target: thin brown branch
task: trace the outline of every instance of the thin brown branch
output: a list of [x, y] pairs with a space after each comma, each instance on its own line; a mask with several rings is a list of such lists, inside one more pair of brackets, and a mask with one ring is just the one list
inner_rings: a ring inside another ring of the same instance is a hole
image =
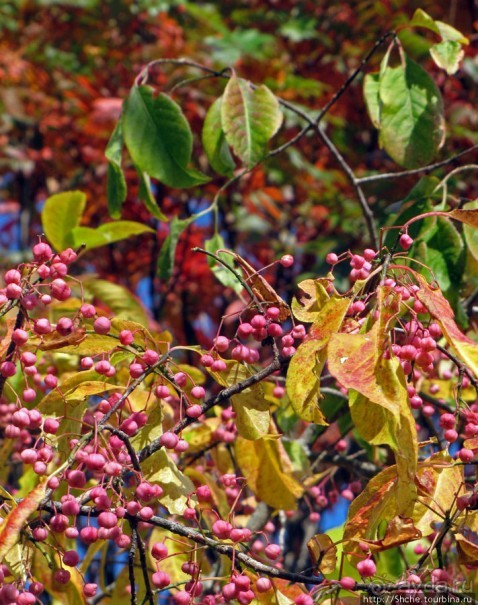
[[385, 173], [356, 178], [356, 183], [360, 185], [368, 183], [400, 178], [421, 174], [427, 175], [437, 169], [448, 165], [452, 163], [463, 156], [472, 152], [478, 150], [478, 143], [444, 160], [419, 168], [403, 171], [391, 173]]

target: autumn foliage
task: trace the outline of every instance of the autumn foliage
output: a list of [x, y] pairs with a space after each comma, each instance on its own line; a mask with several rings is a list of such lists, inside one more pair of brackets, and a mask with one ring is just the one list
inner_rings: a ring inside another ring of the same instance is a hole
[[[117, 3], [89, 2], [39, 8], [32, 3], [4, 7], [2, 110], [7, 123], [0, 140], [5, 152], [2, 237], [6, 244], [0, 295], [0, 479], [0, 603], [26, 605], [37, 603], [311, 605], [318, 603], [349, 605], [379, 595], [426, 603], [431, 595], [471, 604], [478, 589], [478, 495], [476, 484], [478, 441], [478, 349], [476, 330], [478, 205], [473, 199], [475, 142], [472, 82], [477, 75], [471, 39], [436, 8], [372, 4], [387, 19], [387, 31], [369, 24], [369, 3], [336, 7], [328, 3], [252, 2], [228, 12], [220, 3]], [[330, 33], [321, 32], [321, 20], [331, 22]], [[357, 48], [348, 38], [360, 29]], [[14, 242], [16, 223], [24, 226]]]

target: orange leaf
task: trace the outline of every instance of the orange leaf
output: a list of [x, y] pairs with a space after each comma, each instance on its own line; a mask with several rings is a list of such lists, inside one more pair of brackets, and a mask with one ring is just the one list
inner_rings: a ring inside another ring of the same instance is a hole
[[0, 526], [0, 562], [11, 549], [19, 540], [20, 534], [31, 514], [37, 509], [38, 505], [45, 495], [46, 489], [46, 482], [41, 482], [16, 506], [11, 510], [5, 518]]

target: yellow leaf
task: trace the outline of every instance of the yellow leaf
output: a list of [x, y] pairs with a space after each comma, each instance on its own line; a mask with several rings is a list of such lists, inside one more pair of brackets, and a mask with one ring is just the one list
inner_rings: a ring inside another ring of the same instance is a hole
[[165, 506], [171, 514], [182, 514], [187, 506], [187, 500], [195, 488], [191, 480], [180, 471], [164, 449], [160, 449], [142, 463], [143, 474], [146, 480], [152, 483], [160, 485], [163, 489], [163, 494], [160, 499], [161, 504]]
[[321, 425], [327, 425], [327, 421], [318, 406], [318, 399], [320, 395], [320, 377], [327, 358], [326, 350], [329, 340], [334, 332], [339, 330], [350, 303], [350, 299], [334, 297], [326, 301], [310, 329], [305, 341], [300, 345], [290, 362], [287, 374], [286, 385], [288, 395], [295, 413], [302, 419]]
[[464, 565], [475, 565], [478, 560], [478, 511], [474, 510], [475, 511], [469, 511], [465, 514], [460, 516], [457, 522], [458, 529], [455, 533], [455, 537], [457, 545], [458, 554], [460, 563]]
[[316, 573], [321, 573], [325, 575], [332, 573], [335, 571], [337, 564], [337, 548], [328, 534], [317, 534], [310, 539], [307, 543], [307, 547], [313, 563], [316, 568]]
[[[264, 391], [261, 384], [257, 383], [245, 389], [240, 393], [231, 397], [232, 406], [237, 415], [235, 419], [236, 425], [239, 435], [250, 440], [255, 440], [260, 438], [268, 432], [270, 421], [270, 405], [264, 396]], [[226, 370], [222, 372], [209, 372], [219, 385], [226, 387], [239, 383], [251, 376], [251, 371], [243, 365], [236, 361], [227, 360], [225, 362], [227, 366]]]
[[328, 279], [323, 278], [315, 280], [309, 279], [299, 282], [298, 287], [305, 295], [299, 299], [293, 298], [291, 307], [294, 317], [300, 321], [308, 323], [312, 323], [316, 320], [321, 309], [329, 298], [326, 288], [330, 283]]
[[288, 510], [296, 508], [296, 500], [302, 496], [304, 489], [294, 478], [292, 464], [281, 442], [277, 440], [261, 439], [251, 442], [239, 436], [235, 445], [236, 460], [250, 488], [260, 499], [273, 508]]

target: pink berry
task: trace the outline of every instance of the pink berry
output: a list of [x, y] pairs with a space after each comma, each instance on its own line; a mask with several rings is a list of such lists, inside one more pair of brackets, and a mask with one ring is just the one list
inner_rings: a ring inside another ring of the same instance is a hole
[[400, 236], [399, 241], [399, 242], [401, 246], [405, 251], [409, 250], [412, 245], [414, 241], [408, 234], [409, 233], [405, 233]]
[[332, 252], [326, 255], [326, 263], [331, 265], [335, 265], [338, 261], [339, 260], [337, 254], [336, 254]]
[[119, 335], [119, 339], [120, 341], [123, 346], [127, 346], [133, 343], [134, 339], [133, 333], [129, 330], [122, 330]]
[[356, 584], [356, 582], [353, 578], [345, 576], [341, 578], [340, 583], [342, 587], [343, 588], [347, 590], [353, 590]]
[[75, 550], [69, 550], [64, 553], [63, 557], [63, 561], [64, 565], [71, 567], [75, 567], [79, 562], [80, 558], [78, 554]]
[[160, 438], [160, 444], [168, 449], [174, 449], [177, 444], [179, 439], [177, 435], [170, 431], [166, 431], [168, 432], [163, 433]]
[[205, 389], [201, 386], [195, 386], [191, 391], [192, 398], [193, 397], [197, 399], [203, 399], [205, 395]]
[[99, 317], [94, 321], [93, 325], [94, 331], [98, 334], [103, 335], [107, 334], [110, 330], [111, 326], [111, 324], [110, 320], [106, 317], [102, 316], [103, 317]]
[[220, 352], [226, 352], [229, 347], [230, 342], [228, 338], [224, 336], [219, 336], [215, 339], [214, 343], [216, 350]]
[[53, 255], [52, 250], [50, 246], [44, 242], [40, 242], [33, 247], [33, 255], [37, 261], [42, 262], [50, 260], [51, 256]]
[[173, 596], [174, 601], [179, 605], [187, 605], [189, 604], [191, 600], [191, 596], [189, 592], [185, 591], [177, 591]]
[[171, 584], [171, 580], [169, 575], [167, 573], [160, 571], [156, 571], [152, 576], [152, 582], [155, 587], [162, 589]]
[[187, 383], [188, 377], [184, 372], [177, 372], [174, 376], [174, 380], [176, 384], [180, 387], [184, 387]]
[[292, 255], [288, 254], [284, 255], [283, 255], [280, 260], [280, 263], [283, 267], [288, 268], [292, 266], [294, 262], [294, 258]]
[[281, 554], [281, 550], [279, 546], [275, 544], [269, 544], [264, 550], [265, 555], [270, 559], [273, 560], [277, 559], [280, 555]]
[[212, 528], [212, 533], [220, 539], [228, 539], [232, 530], [232, 526], [229, 522], [219, 519], [213, 523]]
[[376, 565], [372, 559], [367, 559], [360, 561], [357, 565], [357, 570], [362, 577], [373, 577], [376, 573]]
[[165, 559], [168, 555], [168, 549], [166, 545], [162, 542], [157, 542], [155, 543], [154, 543], [151, 549], [151, 553], [153, 557], [157, 560]]
[[196, 404], [189, 406], [186, 410], [186, 415], [191, 418], [198, 418], [202, 413], [202, 409], [201, 405], [197, 404]]
[[96, 595], [97, 589], [97, 584], [93, 583], [88, 583], [84, 585], [83, 589], [83, 593], [85, 597], [92, 597]]
[[260, 577], [257, 581], [256, 584], [256, 588], [259, 593], [263, 593], [268, 591], [272, 588], [272, 584], [269, 578], [264, 577]]
[[462, 462], [466, 463], [471, 462], [474, 458], [475, 456], [473, 451], [469, 449], [465, 448], [459, 449], [458, 456]]
[[62, 569], [57, 569], [53, 574], [53, 580], [57, 583], [63, 585], [67, 584], [70, 581], [71, 575], [69, 571]]

